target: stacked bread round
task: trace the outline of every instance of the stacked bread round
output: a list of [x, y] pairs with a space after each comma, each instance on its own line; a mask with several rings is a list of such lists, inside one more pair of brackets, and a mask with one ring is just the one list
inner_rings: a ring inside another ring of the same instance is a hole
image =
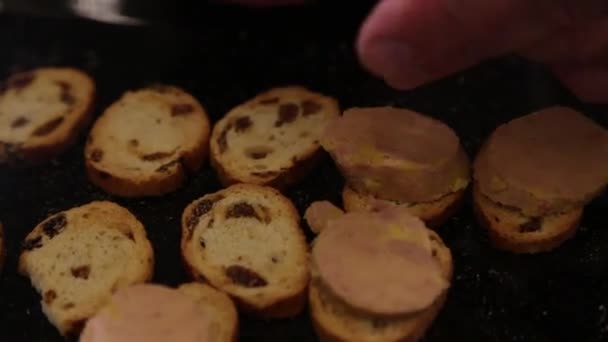
[[551, 107], [513, 120], [497, 128], [485, 143], [477, 157], [474, 169], [474, 200], [476, 212], [482, 225], [486, 227], [492, 240], [497, 247], [518, 253], [531, 253], [547, 251], [553, 249], [575, 234], [585, 206], [602, 191], [608, 182], [608, 131], [580, 113], [566, 107]]
[[369, 210], [373, 211], [395, 205], [408, 205], [412, 213], [421, 218], [431, 226], [440, 226], [457, 209], [469, 183], [469, 162], [456, 134], [446, 125], [432, 118], [409, 110], [390, 107], [376, 107], [372, 108], [354, 108], [347, 110], [340, 118], [336, 119], [326, 128], [322, 140], [323, 147], [329, 152], [344, 176], [346, 183], [343, 193], [344, 208], [348, 211]]
[[309, 208], [309, 215], [317, 217], [317, 222], [325, 221], [313, 245], [311, 270], [312, 278], [309, 292], [310, 312], [316, 330], [323, 341], [414, 341], [422, 337], [442, 307], [452, 275], [452, 264], [451, 253], [436, 233], [428, 229], [420, 219], [413, 216], [406, 206], [394, 206], [375, 212], [351, 212], [336, 217], [327, 210], [320, 206]]

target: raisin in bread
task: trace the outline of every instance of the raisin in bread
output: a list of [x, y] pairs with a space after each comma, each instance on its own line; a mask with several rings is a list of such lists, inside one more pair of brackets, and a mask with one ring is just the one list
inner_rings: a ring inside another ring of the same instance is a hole
[[313, 92], [301, 87], [274, 88], [234, 108], [214, 126], [210, 145], [211, 153], [211, 161], [223, 184], [246, 183], [284, 188], [301, 180], [311, 171], [322, 154], [319, 142], [323, 130], [331, 119], [340, 115], [337, 101], [332, 98]]
[[238, 338], [238, 315], [235, 305], [229, 296], [206, 284], [198, 283], [189, 283], [179, 286], [178, 290], [190, 297], [204, 308], [206, 312], [209, 312], [213, 319], [213, 332], [215, 335], [214, 341], [221, 342], [236, 342]]
[[196, 99], [179, 88], [168, 86], [157, 86], [139, 90], [126, 92], [117, 102], [110, 106], [96, 122], [90, 134], [85, 151], [86, 164], [89, 176], [92, 182], [109, 193], [120, 196], [131, 197], [156, 196], [172, 192], [182, 185], [189, 174], [198, 170], [207, 156], [210, 126], [206, 111]]
[[300, 216], [291, 202], [277, 191], [271, 188], [245, 184], [238, 184], [213, 194], [209, 194], [195, 201], [186, 208], [182, 217], [182, 231], [181, 250], [187, 268], [195, 279], [207, 282], [234, 298], [243, 310], [268, 318], [276, 318], [292, 316], [300, 312], [305, 304], [306, 290], [308, 279], [308, 247], [303, 233], [300, 227]]
[[584, 208], [577, 208], [562, 213], [549, 215], [541, 217], [527, 217], [520, 210], [501, 205], [492, 201], [480, 192], [476, 184], [473, 193], [475, 213], [480, 223], [488, 232], [491, 242], [497, 248], [521, 254], [547, 252], [553, 250], [575, 235], [578, 226], [583, 214]]
[[153, 251], [143, 226], [128, 210], [110, 202], [94, 202], [52, 215], [35, 227], [25, 239], [19, 261], [19, 269], [22, 274], [29, 277], [33, 285], [42, 298], [41, 302], [43, 311], [63, 336], [77, 336], [88, 318], [92, 316], [117, 289], [133, 284], [147, 281], [151, 278], [153, 270]]
[[91, 120], [95, 94], [95, 84], [90, 77], [81, 71], [69, 68], [41, 68], [30, 71], [14, 74], [0, 88], [0, 164], [28, 164], [45, 162], [59, 155], [75, 141], [80, 133]]
[[[388, 317], [373, 316], [353, 309], [329, 291], [316, 274], [313, 267], [311, 283], [309, 290], [309, 308], [314, 327], [321, 341], [372, 341], [376, 342], [393, 341], [416, 341], [421, 339], [440, 311], [447, 296], [447, 292], [442, 295], [428, 308], [419, 312], [402, 316]], [[451, 252], [444, 244], [439, 236], [434, 231], [429, 231], [433, 255], [439, 264], [443, 275], [448, 282], [452, 278], [453, 266]]]

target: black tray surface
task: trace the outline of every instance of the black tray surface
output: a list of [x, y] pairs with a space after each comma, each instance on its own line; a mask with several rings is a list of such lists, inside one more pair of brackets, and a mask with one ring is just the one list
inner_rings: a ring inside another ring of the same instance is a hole
[[[96, 115], [125, 91], [157, 82], [176, 84], [191, 92], [204, 104], [214, 121], [235, 105], [272, 86], [299, 84], [336, 97], [344, 109], [353, 106], [391, 105], [411, 108], [441, 119], [456, 130], [470, 156], [474, 156], [483, 141], [497, 125], [517, 116], [553, 104], [570, 105], [587, 113], [604, 126], [608, 126], [608, 107], [581, 104], [541, 68], [512, 57], [491, 61], [410, 92], [395, 91], [369, 75], [359, 64], [352, 46], [360, 23], [370, 5], [352, 5], [347, 12], [335, 4], [326, 3], [300, 9], [250, 10], [233, 7], [200, 6], [175, 25], [166, 24], [144, 28], [124, 28], [78, 20], [36, 19], [0, 15], [0, 77], [36, 66], [69, 65], [82, 68], [95, 77], [100, 92]], [[589, 206], [578, 234], [555, 252], [532, 256], [516, 256], [493, 249], [473, 218], [470, 202], [438, 232], [454, 253], [455, 273], [446, 305], [425, 338], [431, 341], [608, 341], [608, 236], [607, 221], [608, 197], [602, 196]], [[77, 144], [60, 157], [44, 166], [15, 170], [0, 168], [0, 217], [5, 227], [8, 255], [0, 283], [0, 341], [62, 341], [40, 310], [39, 298], [26, 279], [17, 274], [16, 267], [21, 241], [32, 228], [50, 214], [95, 200], [112, 200], [130, 209], [146, 226], [157, 257], [154, 281], [174, 286], [188, 280], [179, 258], [180, 214], [187, 204], [198, 197], [221, 188], [213, 171], [207, 165], [179, 191], [161, 198], [127, 200], [110, 196], [90, 184], [85, 175], [83, 161], [83, 136]], [[242, 316], [241, 341], [316, 341], [308, 316], [304, 313], [293, 319], [269, 322]], [[286, 192], [301, 212], [314, 200], [329, 199], [338, 205], [342, 179], [327, 157], [309, 178]]]

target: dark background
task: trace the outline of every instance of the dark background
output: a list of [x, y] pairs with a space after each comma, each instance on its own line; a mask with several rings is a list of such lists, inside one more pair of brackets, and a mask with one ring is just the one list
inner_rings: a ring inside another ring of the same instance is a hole
[[[96, 115], [126, 90], [157, 82], [173, 83], [187, 89], [202, 102], [214, 121], [235, 105], [272, 86], [299, 84], [336, 97], [344, 108], [352, 106], [392, 105], [407, 107], [440, 118], [456, 130], [470, 155], [474, 156], [480, 144], [497, 125], [509, 119], [552, 104], [566, 104], [584, 111], [606, 126], [608, 122], [608, 107], [582, 105], [540, 68], [512, 57], [492, 61], [414, 91], [398, 93], [370, 76], [359, 65], [352, 44], [361, 21], [370, 5], [353, 5], [346, 11], [337, 4], [324, 3], [307, 8], [263, 11], [224, 7], [200, 6], [170, 25], [141, 28], [122, 28], [78, 20], [30, 19], [5, 15], [0, 17], [0, 76], [38, 66], [65, 65], [80, 67], [92, 74], [98, 83], [99, 99]], [[516, 256], [491, 249], [484, 233], [474, 221], [469, 203], [439, 231], [455, 256], [455, 274], [446, 306], [427, 335], [427, 341], [608, 341], [608, 231], [605, 227], [608, 199], [602, 197], [590, 205], [577, 235], [554, 252], [535, 256]], [[61, 341], [60, 337], [41, 313], [38, 296], [25, 279], [15, 273], [20, 242], [34, 226], [50, 214], [98, 199], [114, 200], [130, 209], [147, 227], [157, 258], [155, 281], [173, 286], [187, 280], [179, 259], [179, 218], [184, 207], [192, 200], [220, 188], [214, 173], [207, 165], [182, 189], [163, 198], [128, 200], [108, 196], [87, 182], [82, 159], [83, 139], [61, 157], [45, 166], [18, 170], [0, 169], [0, 216], [5, 226], [8, 256], [0, 282], [0, 341]], [[242, 341], [314, 341], [315, 337], [306, 314], [291, 320], [267, 322], [242, 317]], [[338, 204], [342, 181], [331, 162], [327, 160], [305, 182], [287, 192], [301, 212], [314, 200], [329, 199]]]

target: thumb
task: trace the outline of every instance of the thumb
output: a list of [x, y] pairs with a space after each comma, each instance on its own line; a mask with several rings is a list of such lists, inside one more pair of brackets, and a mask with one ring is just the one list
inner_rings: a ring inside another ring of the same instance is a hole
[[362, 26], [357, 44], [357, 48], [362, 64], [374, 74], [383, 78], [393, 87], [404, 89], [414, 88], [424, 83], [441, 78], [461, 69], [472, 66], [485, 59], [501, 55], [538, 41], [585, 18], [591, 13], [597, 13], [597, 7], [604, 6], [607, 2], [595, 0], [574, 0], [570, 1], [536, 0], [383, 0], [375, 8]]

